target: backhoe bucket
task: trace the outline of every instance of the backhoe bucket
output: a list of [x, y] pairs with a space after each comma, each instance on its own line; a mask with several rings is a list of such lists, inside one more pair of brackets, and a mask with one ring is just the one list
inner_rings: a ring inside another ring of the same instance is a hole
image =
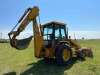
[[27, 48], [30, 42], [33, 37], [34, 36], [29, 36], [31, 37], [20, 40], [14, 39], [10, 40], [10, 45], [18, 50], [23, 50]]

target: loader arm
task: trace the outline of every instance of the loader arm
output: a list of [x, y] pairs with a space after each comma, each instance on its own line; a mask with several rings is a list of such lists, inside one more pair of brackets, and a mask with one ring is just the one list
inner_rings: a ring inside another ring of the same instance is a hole
[[[34, 40], [34, 48], [37, 54], [36, 55], [37, 58], [39, 56], [39, 52], [40, 52], [42, 46], [43, 40], [41, 33], [41, 31], [39, 31], [39, 29], [36, 18], [39, 14], [39, 8], [36, 6], [32, 7], [34, 8], [29, 8], [20, 19], [18, 22], [18, 23], [22, 21], [22, 23], [20, 25], [17, 30], [18, 31], [13, 31], [13, 30], [9, 33], [8, 33], [10, 41], [11, 46], [19, 50], [21, 50], [27, 48], [27, 45], [29, 45], [29, 43], [32, 38], [32, 36], [28, 38], [20, 40], [17, 40], [16, 38], [20, 33], [21, 32], [23, 31], [28, 24], [32, 21], [33, 22], [33, 26]], [[23, 22], [22, 20], [24, 18]], [[12, 38], [11, 36], [12, 34]], [[25, 44], [26, 42], [26, 46]]]
[[88, 57], [93, 58], [93, 56], [92, 49], [89, 47], [81, 47], [79, 43], [75, 42], [77, 41], [75, 40], [70, 39], [68, 40], [72, 48], [76, 48], [74, 49], [78, 52], [76, 52], [78, 57], [81, 57], [79, 58], [83, 59], [87, 56]]

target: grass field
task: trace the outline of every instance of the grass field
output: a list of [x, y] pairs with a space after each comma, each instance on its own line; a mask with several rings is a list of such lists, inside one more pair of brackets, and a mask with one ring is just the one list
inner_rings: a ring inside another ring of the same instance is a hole
[[89, 58], [85, 58], [87, 59], [84, 61], [77, 60], [73, 59], [73, 63], [67, 66], [57, 66], [54, 62], [50, 61], [51, 62], [46, 62], [42, 59], [38, 59], [34, 57], [33, 41], [32, 43], [31, 41], [31, 43], [27, 49], [22, 51], [19, 51], [13, 48], [8, 44], [10, 43], [0, 43], [0, 75], [28, 75], [100, 75], [100, 40], [82, 40], [84, 41], [80, 40], [82, 41], [77, 41], [82, 45], [80, 46], [85, 46], [92, 47], [92, 52], [93, 50], [94, 57], [93, 59]]

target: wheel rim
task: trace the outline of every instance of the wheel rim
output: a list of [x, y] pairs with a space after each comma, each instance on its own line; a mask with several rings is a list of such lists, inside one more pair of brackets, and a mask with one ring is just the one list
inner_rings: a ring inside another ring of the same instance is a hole
[[83, 50], [81, 53], [81, 57], [85, 57], [85, 54]]
[[62, 55], [64, 60], [67, 61], [69, 60], [70, 56], [70, 52], [66, 49], [64, 49]]

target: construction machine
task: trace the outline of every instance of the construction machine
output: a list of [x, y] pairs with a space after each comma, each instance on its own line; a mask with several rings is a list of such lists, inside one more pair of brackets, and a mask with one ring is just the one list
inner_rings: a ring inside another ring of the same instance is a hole
[[[10, 41], [10, 45], [18, 50], [23, 50], [27, 48], [32, 38], [33, 38], [34, 45], [33, 49], [34, 48], [35, 57], [38, 58], [49, 58], [47, 59], [54, 58], [57, 62], [57, 64], [62, 65], [66, 65], [71, 62], [73, 57], [77, 57], [83, 59], [86, 57], [84, 56], [93, 57], [93, 55], [91, 49], [91, 48], [84, 47], [86, 48], [84, 48], [79, 45], [75, 40], [73, 40], [69, 37], [68, 36], [68, 28], [67, 28], [65, 23], [58, 22], [54, 21], [50, 22], [47, 23], [42, 25], [38, 25], [37, 19], [36, 19], [39, 15], [39, 8], [36, 6], [32, 7], [34, 8], [28, 8], [23, 15], [19, 20], [17, 24], [12, 30], [10, 33], [8, 33]], [[17, 36], [20, 35], [20, 34], [31, 21], [33, 22], [33, 35], [35, 36], [30, 36], [29, 38], [21, 39], [16, 39]], [[19, 23], [20, 23], [20, 24], [17, 30], [15, 32], [14, 30]]]

